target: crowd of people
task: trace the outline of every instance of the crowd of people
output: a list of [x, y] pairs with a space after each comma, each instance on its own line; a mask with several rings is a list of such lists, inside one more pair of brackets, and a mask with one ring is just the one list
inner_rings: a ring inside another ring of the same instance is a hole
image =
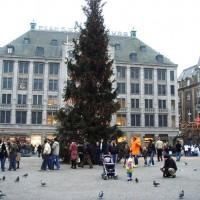
[[[66, 157], [67, 155], [71, 164], [71, 169], [76, 169], [79, 167], [83, 168], [87, 164], [89, 168], [93, 168], [93, 165], [102, 165], [102, 160], [103, 156], [109, 154], [111, 157], [114, 164], [116, 164], [122, 160], [123, 166], [127, 171], [128, 180], [131, 180], [133, 168], [138, 167], [138, 159], [143, 159], [144, 163], [144, 167], [155, 166], [155, 156], [158, 163], [164, 160], [164, 164], [161, 170], [163, 173], [163, 177], [167, 177], [171, 176], [175, 177], [175, 173], [177, 169], [176, 163], [172, 156], [176, 156], [176, 161], [179, 162], [183, 154], [186, 156], [192, 156], [199, 155], [199, 147], [196, 145], [183, 145], [181, 140], [177, 140], [175, 146], [170, 146], [167, 142], [163, 142], [159, 137], [156, 140], [150, 139], [142, 144], [142, 143], [139, 137], [134, 136], [131, 140], [130, 145], [127, 142], [119, 143], [114, 139], [110, 141], [106, 141], [102, 139], [94, 144], [91, 144], [85, 140], [81, 143], [74, 140], [69, 143], [66, 149]], [[20, 143], [18, 140], [14, 141], [6, 141], [0, 140], [0, 154], [1, 170], [5, 172], [5, 166], [6, 160], [8, 157], [8, 170], [15, 170], [20, 167], [20, 160], [21, 154], [29, 153], [36, 154], [40, 157], [42, 157], [41, 169], [42, 171], [51, 170], [60, 170], [60, 144], [57, 137], [52, 140], [45, 139], [43, 144], [37, 146], [29, 145], [24, 143]]]

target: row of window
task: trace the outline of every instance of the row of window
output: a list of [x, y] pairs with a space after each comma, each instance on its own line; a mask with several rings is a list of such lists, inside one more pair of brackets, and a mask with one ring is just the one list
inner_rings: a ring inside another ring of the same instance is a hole
[[[27, 61], [19, 61], [18, 66], [18, 73], [22, 74], [26, 74], [31, 73], [29, 70], [29, 64], [31, 64]], [[14, 61], [12, 60], [4, 60], [3, 63], [3, 73], [13, 73], [14, 67]], [[42, 74], [44, 73], [44, 69], [45, 63], [39, 62], [34, 62], [33, 71], [34, 74]], [[49, 75], [58, 75], [59, 71], [59, 68], [60, 64], [58, 63], [49, 63], [48, 67], [49, 65], [48, 71]]]
[[[144, 84], [144, 94], [147, 95], [154, 95], [154, 91], [153, 89], [154, 85], [152, 84]], [[126, 83], [122, 82], [118, 82], [117, 85], [117, 93], [120, 94], [126, 94]], [[167, 85], [163, 84], [158, 84], [157, 89], [158, 87], [158, 95], [166, 96], [167, 94]], [[138, 83], [131, 83], [131, 94], [140, 94], [140, 84]], [[175, 87], [174, 85], [170, 85], [170, 93], [173, 97], [175, 94]]]
[[[13, 84], [13, 78], [11, 77], [3, 77], [2, 80], [2, 89], [12, 90]], [[44, 90], [43, 85], [44, 87], [44, 79], [35, 78], [34, 80], [33, 78], [33, 90], [35, 90], [39, 91]], [[28, 78], [19, 78], [18, 81], [18, 89], [21, 90], [28, 90]], [[59, 87], [58, 89], [58, 80], [56, 79], [50, 79], [49, 81], [48, 90], [51, 91], [58, 91]]]
[[[139, 79], [140, 77], [141, 69], [138, 67], [131, 67], [130, 70], [130, 77], [133, 79]], [[161, 81], [163, 81], [167, 80], [167, 70], [165, 69], [157, 69], [157, 79]], [[153, 80], [154, 74], [153, 76], [154, 70], [153, 68], [144, 68], [144, 79], [147, 80]], [[117, 66], [117, 78], [126, 78], [126, 67], [122, 66]], [[170, 81], [174, 81], [175, 79], [174, 71], [170, 71]]]
[[[136, 109], [140, 108], [140, 100], [138, 99], [131, 99], [131, 107], [132, 109]], [[148, 109], [152, 109], [153, 107], [153, 99], [146, 99], [144, 100], [145, 104], [145, 108]], [[164, 100], [160, 100], [159, 98], [158, 103], [158, 108], [161, 109], [167, 109], [167, 105], [166, 102], [168, 101]], [[119, 98], [118, 101], [119, 103], [121, 108], [126, 108], [126, 102], [125, 98]], [[171, 100], [171, 106], [172, 110], [175, 110], [175, 100]]]
[[[26, 124], [27, 122], [27, 111], [16, 111], [16, 124]], [[32, 111], [31, 116], [31, 123], [34, 124], [42, 124], [42, 111]], [[0, 123], [4, 123], [8, 124], [11, 123], [11, 111], [0, 111]], [[47, 114], [47, 123], [48, 125], [52, 125], [56, 124], [55, 115], [56, 115], [56, 111], [48, 111]]]
[[[152, 114], [145, 114], [144, 120], [145, 122], [145, 127], [154, 127], [155, 125], [154, 115]], [[131, 126], [133, 126], [140, 127], [141, 125], [141, 115], [139, 114], [131, 114]], [[167, 115], [158, 115], [158, 126], [161, 127], [167, 127], [168, 125], [168, 119]], [[117, 114], [117, 124], [120, 126], [124, 126], [128, 125], [126, 123], [127, 119], [126, 118], [126, 114]]]
[[[33, 95], [32, 98], [32, 104], [35, 105], [42, 105], [43, 103], [43, 96], [41, 95]], [[17, 99], [17, 104], [20, 105], [26, 105], [27, 103], [27, 95], [25, 94], [18, 94]], [[58, 97], [57, 96], [49, 95], [48, 98], [48, 105], [57, 105], [59, 104], [58, 99]], [[11, 104], [11, 94], [2, 94], [2, 96], [1, 103], [4, 104]]]

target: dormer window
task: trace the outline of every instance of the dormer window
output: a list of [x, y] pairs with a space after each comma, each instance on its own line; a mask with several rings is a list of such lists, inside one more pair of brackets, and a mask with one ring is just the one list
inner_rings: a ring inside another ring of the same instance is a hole
[[58, 44], [58, 40], [54, 39], [51, 40], [51, 45], [53, 46], [57, 46]]
[[163, 63], [164, 59], [163, 55], [159, 54], [157, 55], [156, 56], [156, 61], [159, 63]]
[[131, 54], [130, 52], [129, 58], [131, 61], [132, 62], [137, 62], [137, 53], [133, 52]]
[[26, 38], [28, 37], [24, 38], [23, 43], [26, 44], [30, 44], [30, 38]]
[[120, 50], [120, 43], [116, 43], [115, 46], [115, 50]]
[[142, 52], [146, 52], [146, 50], [147, 50], [145, 45], [141, 45], [140, 48], [141, 53]]
[[36, 47], [36, 56], [44, 56], [44, 48], [42, 47]]
[[8, 45], [7, 48], [7, 53], [9, 54], [13, 54], [14, 52], [14, 46], [12, 45]]

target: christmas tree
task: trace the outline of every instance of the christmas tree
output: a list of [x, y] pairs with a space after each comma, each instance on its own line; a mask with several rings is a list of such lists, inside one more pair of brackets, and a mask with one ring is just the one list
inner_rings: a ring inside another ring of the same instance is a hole
[[[117, 134], [122, 134], [117, 128], [116, 125], [111, 126], [110, 122], [113, 114], [119, 109], [119, 105], [116, 101], [116, 89], [113, 89], [113, 81], [114, 83], [112, 65], [113, 61], [110, 58], [108, 52], [108, 32], [105, 28], [104, 23], [104, 19], [102, 14], [102, 10], [104, 5], [100, 0], [86, 0], [87, 5], [83, 9], [87, 19], [84, 25], [84, 28], [80, 27], [80, 34], [78, 40], [73, 40], [74, 46], [73, 55], [73, 59], [68, 60], [67, 64], [68, 68], [68, 75], [70, 79], [65, 89], [65, 93], [64, 98], [66, 103], [66, 107], [60, 110], [57, 117], [60, 122], [59, 131], [60, 135], [67, 140], [75, 139], [79, 140], [82, 139], [86, 139], [90, 142], [98, 141], [101, 138], [108, 139]], [[70, 101], [72, 105], [68, 105]]]

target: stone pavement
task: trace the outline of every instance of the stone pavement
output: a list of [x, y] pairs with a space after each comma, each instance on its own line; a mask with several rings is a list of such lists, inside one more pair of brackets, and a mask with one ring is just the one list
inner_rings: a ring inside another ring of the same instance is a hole
[[[39, 171], [41, 162], [41, 158], [33, 157], [28, 158], [22, 158], [21, 164], [21, 168], [15, 172], [13, 171], [0, 172], [0, 179], [3, 175], [7, 176], [5, 181], [0, 180], [0, 190], [8, 195], [1, 199], [11, 200], [97, 200], [99, 191], [104, 191], [104, 200], [177, 200], [179, 192], [184, 188], [185, 194], [184, 200], [200, 200], [200, 158], [194, 157], [182, 158], [181, 162], [177, 163], [179, 169], [177, 173], [177, 178], [164, 179], [159, 169], [164, 163], [156, 163], [156, 166], [152, 167], [143, 167], [143, 158], [140, 158], [140, 166], [133, 171], [133, 178], [137, 177], [139, 179], [139, 183], [135, 183], [135, 181], [127, 182], [126, 177], [126, 171], [122, 166], [122, 164], [118, 164], [116, 168], [119, 178], [118, 180], [101, 180], [102, 166], [94, 166], [93, 170], [86, 166], [75, 170], [71, 169], [69, 165], [61, 165], [61, 170], [57, 171], [58, 170], [43, 172]], [[153, 187], [152, 181], [155, 180], [160, 183], [160, 187]], [[47, 183], [47, 187], [41, 187], [41, 179]], [[16, 183], [14, 181], [18, 175], [20, 177], [20, 181]], [[29, 174], [27, 178], [21, 176], [26, 173]], [[187, 165], [183, 164], [185, 160], [189, 164]], [[194, 171], [195, 167], [198, 171]]]

